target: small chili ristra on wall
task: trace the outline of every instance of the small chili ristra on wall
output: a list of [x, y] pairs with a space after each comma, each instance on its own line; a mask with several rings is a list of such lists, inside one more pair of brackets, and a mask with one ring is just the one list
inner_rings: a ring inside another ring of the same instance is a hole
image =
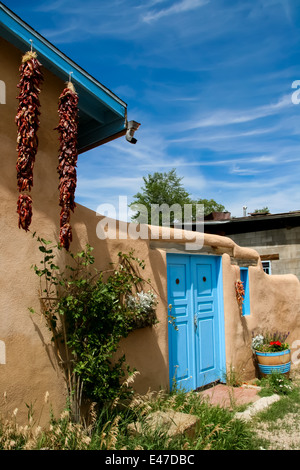
[[61, 94], [59, 98], [58, 112], [60, 117], [59, 124], [56, 129], [59, 131], [60, 135], [59, 139], [60, 143], [59, 161], [58, 170], [60, 180], [59, 187], [60, 194], [59, 203], [61, 207], [60, 220], [60, 245], [68, 250], [72, 239], [72, 228], [70, 224], [70, 217], [76, 206], [75, 201], [75, 192], [77, 181], [77, 173], [76, 168], [78, 156], [77, 144], [78, 122], [78, 96], [72, 83], [68, 82], [66, 87]]
[[[19, 192], [30, 192], [33, 185], [33, 171], [35, 159], [38, 147], [38, 141], [37, 132], [39, 128], [40, 102], [39, 100], [40, 86], [43, 80], [43, 75], [41, 71], [41, 65], [35, 52], [29, 51], [23, 56], [21, 65], [19, 69], [20, 73], [20, 80], [18, 86], [20, 92], [17, 98], [19, 102], [17, 113], [15, 120], [18, 128], [17, 145], [17, 150], [18, 154], [16, 167], [17, 171], [17, 181]], [[32, 218], [32, 198], [27, 194], [20, 194], [17, 204], [17, 211], [19, 218], [18, 227], [28, 231]]]
[[242, 281], [238, 280], [235, 284], [236, 296], [240, 311], [241, 315], [243, 311], [243, 305], [245, 294], [243, 283]]

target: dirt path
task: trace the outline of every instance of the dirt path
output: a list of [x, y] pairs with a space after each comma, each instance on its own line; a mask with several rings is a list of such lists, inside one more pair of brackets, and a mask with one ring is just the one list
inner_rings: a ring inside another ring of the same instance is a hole
[[[259, 423], [255, 422], [255, 426], [258, 436], [262, 438], [267, 439], [270, 443], [268, 450], [300, 450], [300, 404], [295, 407], [295, 411], [292, 413], [287, 413], [285, 417], [268, 423], [263, 422]], [[291, 376], [295, 384], [300, 387], [300, 366], [299, 368], [293, 372]]]
[[268, 450], [300, 450], [300, 420], [299, 411], [296, 413], [288, 413], [284, 419], [279, 419], [272, 423], [271, 424], [261, 423], [256, 428], [258, 436], [262, 438], [267, 439], [270, 443]]

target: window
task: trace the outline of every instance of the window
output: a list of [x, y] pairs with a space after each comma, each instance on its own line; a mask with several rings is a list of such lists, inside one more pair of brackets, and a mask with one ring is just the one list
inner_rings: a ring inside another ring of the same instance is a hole
[[241, 280], [243, 283], [245, 294], [243, 305], [243, 316], [251, 315], [250, 314], [250, 294], [249, 283], [248, 268], [246, 267], [241, 267], [240, 270], [240, 276]]
[[270, 274], [271, 274], [271, 261], [262, 261], [262, 266], [265, 273]]

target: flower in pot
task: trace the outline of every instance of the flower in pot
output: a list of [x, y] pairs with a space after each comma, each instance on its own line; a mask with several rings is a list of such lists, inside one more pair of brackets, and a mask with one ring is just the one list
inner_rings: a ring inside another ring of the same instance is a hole
[[285, 341], [289, 333], [269, 332], [264, 332], [259, 334], [253, 335], [252, 342], [252, 349], [255, 354], [257, 360], [260, 373], [263, 376], [270, 375], [273, 371], [282, 374], [289, 375], [291, 362], [291, 354], [289, 344]]

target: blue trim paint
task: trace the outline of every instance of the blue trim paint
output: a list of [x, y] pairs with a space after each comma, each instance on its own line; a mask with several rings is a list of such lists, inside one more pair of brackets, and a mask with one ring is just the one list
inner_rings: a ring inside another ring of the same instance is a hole
[[247, 267], [241, 267], [240, 270], [240, 276], [241, 280], [243, 283], [245, 294], [243, 305], [243, 316], [247, 316], [250, 315], [250, 295], [249, 276], [249, 272]]
[[[87, 149], [98, 145], [103, 141], [108, 140], [126, 132], [127, 108], [126, 103], [119, 98], [64, 54], [4, 5], [0, 2], [0, 36], [5, 39], [16, 47], [22, 52], [28, 51], [31, 46], [30, 39], [33, 43], [33, 50], [37, 52], [39, 59], [44, 67], [50, 71], [66, 83], [71, 73], [71, 78], [79, 97], [79, 134], [78, 139], [79, 153], [83, 152]], [[92, 136], [85, 134], [90, 130], [94, 131]]]
[[30, 47], [30, 39], [33, 39], [33, 47], [36, 52], [50, 61], [58, 69], [64, 73], [65, 79], [67, 79], [70, 72], [73, 72], [72, 81], [79, 83], [89, 91], [99, 98], [104, 103], [121, 116], [125, 116], [125, 103], [122, 104], [120, 99], [115, 98], [107, 91], [105, 91], [103, 86], [98, 81], [98, 83], [76, 64], [68, 58], [50, 43], [14, 14], [0, 4], [0, 23]]
[[291, 363], [292, 362], [289, 362], [285, 364], [275, 365], [266, 365], [258, 364], [259, 368], [260, 371], [264, 374], [272, 374], [272, 372], [282, 373], [286, 373], [290, 371]]
[[220, 365], [220, 369], [221, 373], [220, 380], [221, 382], [226, 381], [225, 376], [226, 378], [226, 359], [225, 336], [225, 328], [224, 305], [224, 301], [223, 278], [222, 257], [218, 256], [216, 259], [218, 276], [217, 281], [218, 308], [219, 310], [218, 314], [219, 322], [219, 343]]
[[290, 353], [290, 349], [287, 349], [287, 350], [275, 352], [265, 352], [255, 351], [256, 355], [261, 356], [270, 356], [274, 357], [284, 355], [286, 355]]

